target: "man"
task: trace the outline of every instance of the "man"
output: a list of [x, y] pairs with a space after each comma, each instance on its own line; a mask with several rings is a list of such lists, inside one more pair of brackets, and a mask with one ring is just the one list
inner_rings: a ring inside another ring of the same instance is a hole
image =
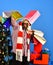
[[[30, 45], [29, 47], [30, 43], [31, 36], [33, 33], [32, 32], [28, 32], [30, 29], [31, 31], [31, 24], [33, 24], [36, 19], [40, 16], [39, 12], [37, 10], [33, 10], [31, 11], [24, 17], [23, 21], [19, 22], [17, 26], [17, 24], [13, 26], [13, 30], [14, 30], [12, 38], [13, 38], [13, 51], [16, 55], [16, 60], [22, 62], [26, 59], [29, 63], [30, 59]], [[13, 21], [12, 20], [12, 22], [13, 22]], [[16, 34], [15, 35], [15, 33], [16, 33]]]
[[[23, 22], [19, 22], [19, 28], [18, 32], [17, 36], [18, 34], [17, 39], [17, 46], [16, 53], [17, 57], [16, 55], [16, 60], [18, 60], [22, 62], [22, 58], [23, 56], [28, 58], [27, 59], [29, 62], [30, 60], [30, 59], [28, 55], [30, 55], [29, 42], [30, 44], [30, 34], [27, 33], [27, 31], [29, 28], [29, 26], [31, 26], [29, 22], [27, 20], [23, 20]], [[21, 55], [18, 53], [19, 51], [21, 54]], [[20, 57], [19, 59], [17, 58]], [[20, 56], [19, 57], [19, 55], [20, 55]]]

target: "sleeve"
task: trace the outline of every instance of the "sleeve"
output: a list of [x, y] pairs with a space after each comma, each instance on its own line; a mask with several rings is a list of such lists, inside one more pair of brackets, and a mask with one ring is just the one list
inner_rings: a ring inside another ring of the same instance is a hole
[[18, 26], [13, 28], [12, 36], [13, 48], [13, 52], [16, 53], [16, 48], [17, 36], [18, 30]]

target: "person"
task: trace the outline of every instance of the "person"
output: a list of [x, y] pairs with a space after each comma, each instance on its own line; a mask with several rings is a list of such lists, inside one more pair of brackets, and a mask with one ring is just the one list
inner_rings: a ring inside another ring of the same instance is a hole
[[[21, 20], [18, 24], [13, 24], [13, 31], [14, 29], [12, 37], [13, 43], [13, 51], [16, 55], [16, 60], [20, 62], [24, 62], [22, 61], [27, 62], [25, 61], [30, 62], [30, 41], [33, 40], [35, 41], [37, 39], [32, 39], [30, 38], [35, 36], [33, 36], [34, 32], [33, 31], [29, 31], [31, 30], [31, 26], [34, 22], [40, 15], [38, 11], [34, 10], [30, 11], [24, 18], [22, 22]], [[12, 22], [14, 22], [13, 20]], [[36, 44], [36, 43], [35, 42], [35, 44]], [[27, 63], [26, 62], [26, 64], [27, 64]]]
[[30, 22], [26, 20], [26, 19], [21, 22], [19, 22], [19, 29], [17, 35], [17, 43], [16, 47], [17, 45], [16, 50], [16, 60], [18, 60], [22, 62], [22, 57], [27, 58], [28, 61], [30, 61], [30, 57], [29, 59], [30, 55], [30, 45], [29, 47], [30, 39], [30, 34], [27, 33], [27, 30], [30, 28], [28, 27], [32, 25], [29, 23]]

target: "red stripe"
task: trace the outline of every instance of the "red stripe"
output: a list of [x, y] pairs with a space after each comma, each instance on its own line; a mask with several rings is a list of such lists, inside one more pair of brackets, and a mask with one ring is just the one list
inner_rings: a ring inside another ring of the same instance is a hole
[[18, 33], [18, 37], [23, 37], [23, 32], [19, 31]]
[[35, 10], [33, 10], [29, 12], [29, 13], [24, 17], [29, 19], [38, 11]]
[[28, 43], [27, 48], [28, 49], [30, 49], [30, 45]]
[[30, 38], [30, 34], [27, 34], [27, 38], [31, 39]]
[[19, 25], [22, 25], [22, 22], [19, 22]]
[[16, 49], [22, 49], [23, 45], [24, 44], [17, 44], [16, 47]]

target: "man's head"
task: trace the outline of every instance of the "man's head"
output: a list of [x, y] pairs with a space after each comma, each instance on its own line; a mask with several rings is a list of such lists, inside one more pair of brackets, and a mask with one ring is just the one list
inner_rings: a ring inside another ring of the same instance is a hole
[[23, 21], [23, 25], [22, 25], [24, 30], [27, 30], [27, 28], [30, 24], [28, 20], [26, 19], [24, 20]]

